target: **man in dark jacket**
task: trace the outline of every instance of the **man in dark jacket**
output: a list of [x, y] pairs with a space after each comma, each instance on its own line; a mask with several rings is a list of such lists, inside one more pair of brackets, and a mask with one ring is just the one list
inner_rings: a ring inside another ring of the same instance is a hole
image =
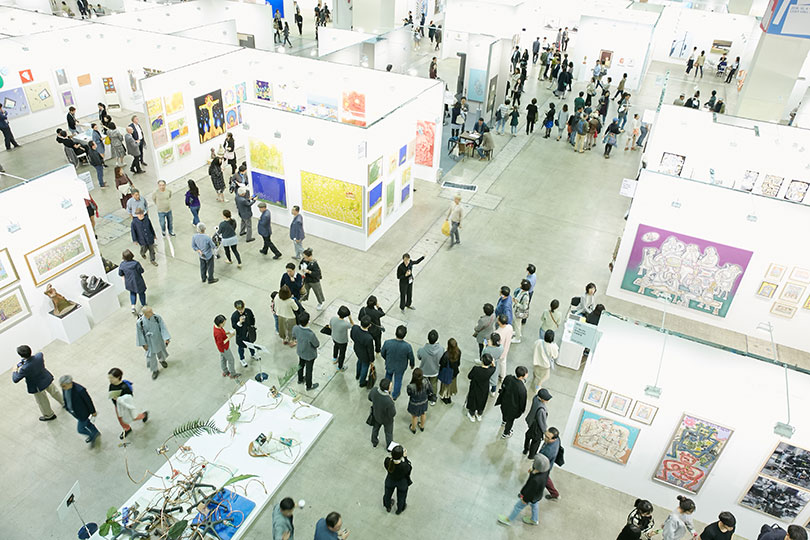
[[357, 358], [356, 367], [356, 380], [358, 380], [361, 388], [366, 386], [367, 375], [370, 367], [374, 361], [374, 340], [369, 330], [371, 325], [371, 319], [367, 316], [360, 318], [360, 325], [354, 325], [350, 332], [350, 336], [353, 342], [353, 349]]
[[502, 438], [507, 438], [511, 437], [513, 433], [512, 429], [515, 419], [519, 418], [525, 412], [527, 397], [527, 391], [524, 383], [528, 373], [527, 367], [519, 366], [515, 370], [515, 375], [508, 375], [504, 379], [495, 404], [501, 406], [503, 431]]
[[158, 264], [155, 259], [155, 232], [150, 220], [146, 216], [142, 208], [136, 208], [135, 212], [135, 216], [131, 223], [131, 234], [132, 240], [140, 246], [140, 253], [141, 257], [145, 257], [147, 250], [150, 256], [150, 261], [152, 265], [157, 266]]
[[396, 414], [396, 410], [394, 402], [389, 393], [391, 382], [389, 379], [383, 378], [380, 382], [378, 388], [373, 389], [369, 392], [368, 399], [372, 402], [371, 409], [372, 424], [371, 441], [373, 446], [377, 448], [379, 441], [378, 435], [381, 426], [384, 428], [386, 443], [386, 448], [390, 445], [393, 440], [393, 421]]
[[46, 392], [64, 408], [64, 402], [61, 395], [53, 382], [53, 375], [45, 368], [43, 352], [32, 355], [32, 349], [27, 345], [17, 346], [17, 352], [21, 359], [17, 366], [17, 370], [12, 373], [12, 380], [15, 384], [25, 379], [28, 393], [33, 395], [41, 412], [40, 421], [49, 421], [56, 418], [47, 397]]
[[103, 179], [103, 171], [104, 163], [103, 159], [97, 150], [97, 144], [92, 140], [89, 144], [90, 148], [87, 155], [90, 165], [94, 167], [96, 171], [99, 187], [105, 187]]
[[303, 222], [303, 217], [300, 213], [300, 208], [297, 206], [292, 206], [291, 213], [293, 217], [290, 225], [289, 234], [290, 239], [293, 241], [295, 254], [293, 259], [300, 260], [301, 257], [304, 250], [303, 243], [305, 236]]
[[394, 380], [394, 386], [392, 396], [395, 401], [398, 397], [401, 390], [403, 376], [409, 365], [413, 369], [415, 365], [415, 359], [411, 345], [403, 340], [407, 333], [407, 328], [403, 325], [399, 325], [396, 329], [395, 334], [396, 338], [387, 340], [383, 345], [381, 351], [381, 355], [385, 361], [385, 366], [386, 378]]
[[4, 104], [0, 103], [0, 132], [3, 132], [5, 145], [6, 150], [11, 150], [12, 145], [16, 148], [20, 146], [15, 139], [10, 127], [8, 120], [8, 112], [3, 109], [3, 105]]
[[235, 203], [238, 214], [240, 218], [240, 235], [246, 235], [246, 243], [255, 240], [252, 235], [252, 212], [251, 207], [256, 201], [256, 196], [250, 197], [247, 188], [239, 188], [235, 197]]
[[757, 540], [807, 540], [808, 536], [806, 530], [799, 525], [789, 525], [787, 531], [779, 527], [772, 527], [768, 525], [763, 525]]
[[[245, 342], [254, 343], [256, 339], [255, 317], [251, 309], [247, 308], [243, 300], [238, 300], [234, 302], [235, 311], [231, 315], [231, 323], [234, 330], [240, 361], [243, 367], [248, 367], [245, 357]], [[256, 360], [255, 349], [248, 347], [252, 360]]]
[[533, 459], [547, 430], [547, 419], [548, 413], [546, 404], [552, 397], [549, 391], [542, 387], [533, 398], [529, 413], [526, 418], [528, 428], [525, 435], [523, 452], [529, 459]]
[[400, 310], [404, 312], [405, 308], [416, 309], [411, 306], [413, 286], [413, 266], [420, 263], [424, 260], [424, 255], [416, 260], [412, 260], [409, 254], [405, 253], [402, 258], [402, 262], [397, 266], [397, 279], [399, 280], [400, 302], [399, 304]]
[[529, 477], [519, 493], [519, 498], [509, 516], [501, 515], [498, 518], [498, 522], [507, 526], [511, 526], [511, 522], [516, 519], [519, 514], [527, 505], [531, 505], [532, 517], [524, 516], [523, 522], [530, 525], [539, 525], [539, 502], [543, 496], [543, 491], [546, 485], [550, 468], [550, 464], [548, 458], [542, 454], [538, 454], [534, 459], [532, 467], [529, 471]]
[[301, 289], [303, 285], [303, 278], [300, 273], [297, 273], [295, 263], [287, 263], [285, 273], [281, 276], [280, 287], [287, 286], [290, 290], [294, 299], [298, 302], [301, 294]]
[[93, 402], [86, 389], [82, 385], [75, 383], [70, 375], [64, 375], [59, 379], [59, 383], [62, 389], [64, 403], [67, 410], [78, 422], [77, 429], [78, 433], [87, 435], [86, 442], [93, 446], [100, 433], [91, 421], [91, 417], [94, 419], [97, 415]]
[[550, 471], [553, 467], [561, 450], [561, 445], [559, 439], [559, 431], [556, 427], [551, 427], [545, 432], [543, 444], [539, 452], [547, 457], [550, 463], [549, 476], [546, 484], [546, 488], [549, 493], [545, 499], [556, 501], [560, 499], [560, 494], [556, 489], [550, 477]]
[[310, 316], [308, 313], [304, 312], [297, 316], [297, 325], [293, 327], [292, 332], [293, 337], [297, 344], [297, 353], [299, 357], [298, 384], [306, 384], [306, 391], [317, 389], [319, 383], [312, 383], [312, 374], [314, 363], [317, 357], [320, 344], [314, 332], [308, 327]]
[[278, 259], [282, 257], [281, 253], [273, 243], [271, 240], [272, 229], [271, 231], [271, 217], [270, 212], [264, 202], [260, 202], [258, 205], [260, 211], [260, 215], [257, 229], [259, 234], [263, 239], [263, 247], [258, 251], [262, 254], [266, 256], [268, 249], [274, 253], [274, 259]]
[[310, 247], [303, 251], [303, 259], [299, 264], [299, 269], [303, 277], [304, 283], [306, 287], [306, 291], [302, 296], [301, 301], [307, 301], [310, 291], [314, 292], [318, 303], [316, 307], [318, 311], [323, 310], [324, 296], [321, 285], [322, 273], [318, 262], [313, 256], [313, 251]]

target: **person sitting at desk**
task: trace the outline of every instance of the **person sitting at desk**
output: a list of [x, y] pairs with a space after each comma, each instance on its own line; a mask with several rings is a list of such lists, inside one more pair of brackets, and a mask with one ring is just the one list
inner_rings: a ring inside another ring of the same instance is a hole
[[481, 161], [486, 159], [486, 155], [494, 150], [494, 143], [491, 132], [487, 131], [482, 135], [481, 139], [481, 143], [477, 150]]
[[88, 148], [84, 145], [73, 140], [71, 136], [67, 134], [66, 130], [57, 129], [56, 134], [57, 132], [56, 141], [63, 145], [67, 148], [73, 149], [76, 154], [87, 154]]
[[483, 118], [479, 118], [472, 130], [474, 133], [478, 133], [482, 135], [490, 131], [489, 127], [488, 127]]

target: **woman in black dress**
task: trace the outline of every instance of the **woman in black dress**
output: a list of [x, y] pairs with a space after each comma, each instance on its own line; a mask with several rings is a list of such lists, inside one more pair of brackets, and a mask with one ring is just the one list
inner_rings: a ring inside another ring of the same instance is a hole
[[410, 429], [415, 435], [417, 424], [420, 431], [424, 431], [424, 429], [429, 400], [435, 401], [435, 396], [431, 384], [424, 376], [421, 368], [416, 368], [413, 372], [412, 379], [406, 390], [409, 397], [409, 401], [407, 409], [412, 418]]
[[224, 197], [225, 183], [222, 170], [222, 160], [218, 157], [214, 157], [210, 164], [208, 172], [212, 182], [214, 189], [217, 194], [217, 202], [227, 202]]
[[384, 464], [387, 474], [385, 478], [383, 504], [387, 511], [390, 512], [394, 503], [392, 496], [395, 488], [397, 492], [396, 498], [397, 506], [396, 514], [399, 515], [406, 509], [406, 503], [408, 488], [412, 483], [410, 476], [413, 467], [407, 457], [407, 451], [400, 445], [398, 445], [391, 450], [391, 456], [385, 458]]
[[232, 131], [226, 134], [226, 138], [223, 144], [225, 152], [224, 156], [228, 163], [232, 169], [232, 175], [236, 174], [237, 168], [237, 160], [235, 150], [235, 142]]

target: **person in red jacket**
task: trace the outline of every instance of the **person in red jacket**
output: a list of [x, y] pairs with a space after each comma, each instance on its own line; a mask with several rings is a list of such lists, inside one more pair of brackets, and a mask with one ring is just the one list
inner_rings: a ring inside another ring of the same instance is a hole
[[214, 322], [213, 336], [218, 350], [220, 354], [220, 359], [222, 374], [223, 377], [237, 378], [242, 374], [235, 371], [233, 354], [230, 350], [230, 340], [235, 334], [235, 332], [227, 332], [224, 328], [227, 319], [224, 315], [220, 314], [215, 317]]

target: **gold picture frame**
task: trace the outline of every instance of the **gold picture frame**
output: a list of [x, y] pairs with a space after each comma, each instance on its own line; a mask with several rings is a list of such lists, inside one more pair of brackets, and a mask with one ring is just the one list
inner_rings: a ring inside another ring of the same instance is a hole
[[778, 284], [767, 281], [762, 281], [756, 295], [763, 298], [769, 299], [773, 297], [778, 287]]
[[36, 286], [41, 286], [54, 278], [93, 256], [94, 250], [86, 226], [82, 225], [25, 254], [25, 260], [32, 278]]
[[658, 407], [636, 400], [629, 418], [632, 420], [646, 424], [651, 425], [658, 411]]
[[620, 416], [625, 417], [631, 409], [634, 400], [631, 397], [611, 391], [604, 406], [604, 410]]
[[770, 313], [774, 314], [774, 315], [790, 319], [792, 319], [799, 307], [792, 305], [777, 301], [772, 306]]
[[782, 288], [779, 298], [781, 301], [789, 303], [799, 303], [808, 286], [796, 283], [787, 282]]
[[2, 290], [18, 281], [19, 277], [9, 251], [7, 247], [0, 249], [0, 290]]
[[776, 281], [780, 281], [788, 268], [784, 265], [777, 264], [773, 262], [769, 267], [767, 272], [765, 276], [765, 280]]
[[31, 311], [21, 287], [17, 286], [0, 294], [0, 334], [25, 319], [31, 315]]

